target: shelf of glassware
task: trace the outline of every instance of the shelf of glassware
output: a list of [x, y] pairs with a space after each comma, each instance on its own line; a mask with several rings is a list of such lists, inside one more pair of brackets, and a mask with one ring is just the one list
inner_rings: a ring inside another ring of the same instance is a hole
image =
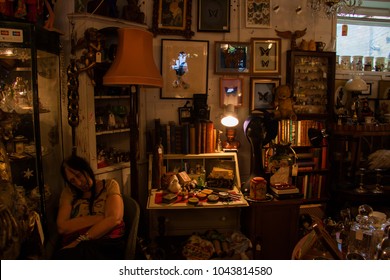
[[331, 96], [334, 90], [335, 66], [335, 52], [294, 51], [288, 50], [287, 53], [287, 59], [286, 82], [291, 85], [293, 95], [295, 99], [294, 109], [298, 116], [308, 118], [317, 116], [320, 118], [325, 118], [329, 111], [328, 108], [332, 105], [329, 97]]

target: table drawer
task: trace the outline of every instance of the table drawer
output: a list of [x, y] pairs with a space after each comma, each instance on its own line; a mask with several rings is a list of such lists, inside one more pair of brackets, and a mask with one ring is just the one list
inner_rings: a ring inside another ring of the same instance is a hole
[[210, 229], [215, 229], [222, 233], [229, 232], [240, 229], [240, 208], [223, 208], [221, 209], [191, 209], [169, 210], [153, 210], [149, 211], [150, 223], [150, 234], [152, 238], [161, 234], [166, 235], [190, 235], [196, 232], [203, 233]]

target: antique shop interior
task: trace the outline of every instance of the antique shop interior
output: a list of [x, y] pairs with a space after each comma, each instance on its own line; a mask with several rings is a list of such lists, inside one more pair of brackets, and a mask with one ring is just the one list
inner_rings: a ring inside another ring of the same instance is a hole
[[61, 193], [66, 184], [60, 172], [62, 160], [74, 154], [87, 160], [97, 180], [115, 179], [119, 183], [124, 205], [125, 241], [124, 259], [160, 260], [170, 259], [305, 260], [311, 259], [364, 260], [390, 259], [390, 3], [386, 0], [177, 0], [11, 1], [0, 1], [0, 181], [0, 259], [51, 259], [61, 240], [56, 221]]

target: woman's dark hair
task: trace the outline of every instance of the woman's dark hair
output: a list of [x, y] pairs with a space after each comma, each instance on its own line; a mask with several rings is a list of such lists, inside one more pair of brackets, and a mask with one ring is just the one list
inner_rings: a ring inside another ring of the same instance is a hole
[[96, 179], [93, 171], [90, 165], [84, 158], [74, 155], [73, 155], [63, 160], [60, 170], [62, 176], [71, 189], [75, 196], [73, 203], [78, 199], [82, 197], [83, 193], [80, 189], [73, 185], [67, 178], [65, 170], [67, 167], [81, 172], [84, 176], [88, 175], [92, 180], [91, 195], [89, 203], [89, 208], [90, 214], [93, 214], [93, 205], [95, 197], [96, 191]]

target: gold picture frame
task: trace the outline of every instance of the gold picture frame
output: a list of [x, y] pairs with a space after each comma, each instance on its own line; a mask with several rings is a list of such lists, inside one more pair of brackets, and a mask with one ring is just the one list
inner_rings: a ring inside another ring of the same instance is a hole
[[189, 39], [195, 34], [191, 29], [191, 25], [192, 19], [191, 14], [192, 0], [178, 0], [174, 1], [164, 0], [154, 0], [153, 5], [153, 21], [151, 31], [154, 35], [178, 35]]
[[254, 75], [259, 75], [274, 76], [280, 75], [281, 71], [281, 38], [251, 38], [252, 59], [252, 63], [251, 65], [252, 69], [251, 73]]

